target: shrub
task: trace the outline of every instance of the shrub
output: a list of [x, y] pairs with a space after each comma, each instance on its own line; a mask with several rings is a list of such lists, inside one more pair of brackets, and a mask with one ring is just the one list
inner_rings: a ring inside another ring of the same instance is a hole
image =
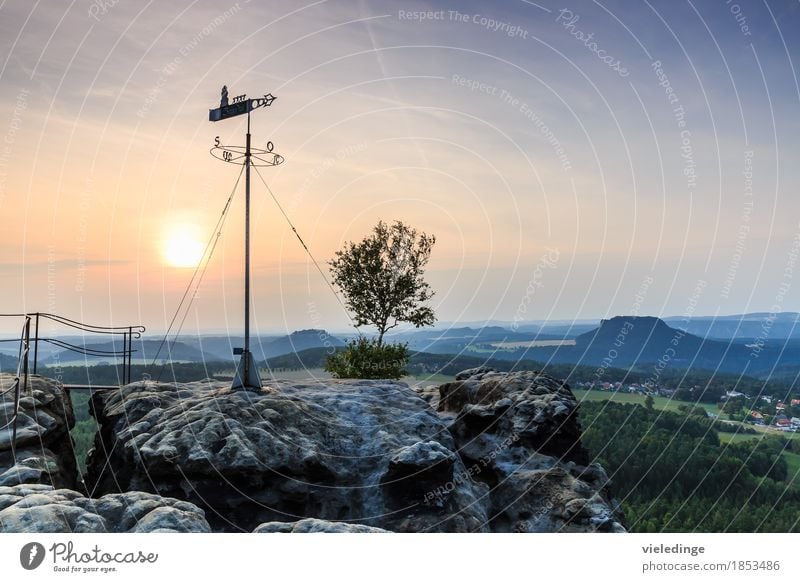
[[407, 344], [393, 344], [381, 343], [375, 338], [369, 339], [362, 336], [348, 342], [346, 348], [329, 356], [324, 369], [337, 378], [382, 379], [398, 379], [407, 373], [405, 368], [409, 361], [409, 355]]

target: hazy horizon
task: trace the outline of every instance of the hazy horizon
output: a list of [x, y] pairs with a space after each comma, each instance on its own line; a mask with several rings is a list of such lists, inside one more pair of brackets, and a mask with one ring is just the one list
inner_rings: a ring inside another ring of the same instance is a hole
[[[455, 328], [478, 328], [484, 326], [498, 326], [507, 328], [511, 331], [516, 331], [513, 327], [546, 326], [590, 325], [599, 324], [601, 320], [617, 317], [656, 317], [666, 321], [668, 325], [678, 320], [686, 320], [686, 315], [658, 315], [642, 313], [635, 316], [620, 314], [613, 314], [603, 318], [535, 320], [520, 322], [515, 326], [513, 320], [493, 319], [489, 320], [437, 321], [433, 326], [418, 328], [404, 324], [388, 332], [389, 337], [410, 332], [427, 330], [440, 331]], [[285, 328], [261, 329], [254, 335], [262, 337], [281, 337], [295, 332], [319, 329], [338, 336], [358, 334], [354, 327], [322, 328]], [[184, 331], [178, 338], [178, 342], [183, 337], [213, 336], [228, 337], [243, 337], [242, 329], [207, 328]], [[55, 327], [50, 327], [46, 330], [59, 337], [89, 337], [89, 343], [103, 342], [103, 337], [90, 334], [81, 335], [77, 333], [71, 333], [67, 327], [61, 331]], [[767, 312], [753, 312], [746, 314], [710, 315], [696, 314], [689, 319], [700, 320], [714, 318], [730, 318], [758, 316], [766, 320]], [[11, 339], [19, 337], [19, 329], [0, 319], [0, 339]], [[167, 329], [147, 329], [141, 339], [149, 341], [161, 341]], [[800, 320], [800, 312], [783, 312], [777, 317], [793, 317]], [[375, 333], [374, 328], [363, 326], [358, 331], [368, 335]], [[174, 332], [169, 335], [169, 342], [174, 340]], [[18, 346], [13, 345], [9, 349], [17, 350]]]
[[[470, 2], [271, 2], [268, 6], [242, 2], [179, 1], [150, 8], [122, 2], [43, 5], [11, 0], [0, 7], [0, 141], [0, 208], [4, 217], [0, 267], [4, 283], [0, 312], [44, 311], [100, 325], [144, 324], [153, 334], [167, 327], [193, 269], [178, 266], [196, 244], [208, 240], [240, 169], [208, 155], [216, 136], [226, 145], [243, 144], [243, 118], [210, 124], [207, 111], [218, 105], [223, 83], [233, 95], [274, 93], [277, 102], [252, 114], [253, 145], [263, 148], [269, 139], [287, 162], [260, 170], [316, 258], [323, 264], [345, 241], [362, 239], [378, 220], [402, 220], [437, 237], [428, 272], [439, 321], [599, 320], [618, 315], [678, 316], [800, 311], [793, 275], [800, 251], [800, 168], [797, 164], [800, 90], [794, 63], [800, 49], [800, 5], [739, 1], [735, 14], [728, 3], [509, 2], [499, 6]], [[265, 334], [312, 328], [347, 330], [347, 318], [254, 173], [253, 178], [253, 332]], [[242, 333], [243, 191], [241, 184], [220, 242], [183, 330]]]

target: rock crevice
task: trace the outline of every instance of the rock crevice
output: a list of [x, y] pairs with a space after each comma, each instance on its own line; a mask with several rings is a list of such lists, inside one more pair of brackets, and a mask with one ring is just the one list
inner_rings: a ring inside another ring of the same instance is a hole
[[611, 493], [607, 475], [601, 466], [590, 463], [588, 454], [580, 442], [581, 429], [578, 420], [578, 404], [567, 384], [534, 371], [498, 372], [490, 368], [478, 368], [460, 372], [452, 382], [441, 385], [438, 410], [455, 415], [448, 427], [454, 438], [459, 453], [472, 477], [488, 486], [489, 490], [485, 503], [491, 530], [511, 532], [575, 532], [594, 531], [625, 532], [623, 512]]

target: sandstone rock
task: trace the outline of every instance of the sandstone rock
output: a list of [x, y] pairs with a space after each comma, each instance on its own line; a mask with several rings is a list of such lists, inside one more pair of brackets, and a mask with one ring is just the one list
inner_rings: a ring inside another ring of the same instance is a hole
[[49, 485], [34, 484], [0, 488], [0, 533], [91, 533], [122, 532], [133, 533], [156, 532], [209, 532], [210, 528], [201, 509], [189, 503], [141, 492], [108, 495], [95, 499], [87, 498], [75, 491], [64, 489], [55, 489]]
[[[88, 461], [87, 486], [101, 494], [138, 489], [193, 502], [206, 510], [206, 516], [215, 531], [250, 531], [264, 522], [294, 522], [305, 518], [356, 523], [396, 531], [485, 531], [488, 516], [478, 501], [486, 486], [458, 477], [466, 472], [450, 433], [438, 415], [408, 385], [388, 380], [333, 381], [304, 383], [272, 382], [259, 393], [229, 390], [227, 384], [210, 382], [176, 385], [136, 383], [115, 392], [95, 395], [92, 402], [101, 428]], [[446, 495], [430, 496], [431, 489], [446, 489]]]
[[440, 396], [438, 384], [421, 383], [423, 382], [412, 385], [412, 389], [433, 408], [437, 409], [438, 407]]
[[[204, 509], [213, 531], [301, 532], [328, 531], [473, 532], [624, 531], [622, 512], [610, 492], [604, 469], [590, 462], [581, 444], [576, 401], [567, 384], [534, 372], [501, 373], [483, 368], [464, 372], [439, 388], [438, 415], [419, 394], [401, 382], [371, 380], [294, 383], [275, 380], [260, 392], [230, 391], [226, 383], [208, 381], [179, 385], [139, 383], [93, 397], [93, 408], [101, 427], [88, 463], [87, 486], [105, 497], [119, 490], [140, 490], [188, 501]], [[157, 527], [175, 528], [157, 507], [151, 511]]]
[[[17, 419], [16, 460], [12, 454], [11, 440], [12, 432], [11, 426], [0, 431], [0, 485], [6, 486], [37, 483], [53, 485], [58, 488], [76, 488], [78, 476], [72, 442], [69, 432], [75, 422], [71, 402], [65, 390], [49, 379], [31, 375], [29, 389], [23, 392], [20, 402], [20, 412]], [[0, 396], [0, 425], [4, 425], [13, 415], [14, 405], [13, 392], [8, 392]], [[13, 377], [7, 374], [0, 374], [0, 392], [12, 385]]]
[[294, 522], [270, 522], [259, 525], [254, 531], [254, 533], [390, 533], [383, 529], [356, 524], [340, 522], [334, 522], [310, 518]]
[[609, 491], [607, 474], [599, 465], [589, 463], [588, 455], [579, 442], [581, 432], [577, 417], [578, 404], [568, 385], [543, 374], [527, 371], [504, 373], [483, 367], [458, 373], [455, 381], [440, 386], [439, 410], [457, 415], [448, 427], [455, 439], [459, 453], [471, 477], [488, 485], [490, 489], [486, 505], [492, 531], [544, 532], [563, 531], [624, 531], [624, 518], [618, 504]]

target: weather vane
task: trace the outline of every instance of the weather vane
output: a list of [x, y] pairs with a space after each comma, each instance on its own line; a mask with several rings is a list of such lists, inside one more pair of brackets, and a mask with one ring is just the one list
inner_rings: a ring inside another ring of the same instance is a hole
[[241, 355], [231, 389], [251, 389], [258, 390], [262, 387], [261, 379], [250, 347], [250, 166], [276, 166], [285, 161], [283, 157], [273, 152], [273, 142], [268, 142], [265, 149], [251, 148], [250, 119], [250, 112], [255, 109], [269, 106], [277, 99], [271, 94], [266, 94], [262, 97], [250, 99], [244, 94], [234, 97], [229, 101], [227, 85], [223, 85], [221, 92], [220, 107], [209, 110], [209, 121], [215, 122], [247, 113], [246, 146], [233, 146], [221, 145], [219, 135], [215, 139], [215, 143], [209, 152], [216, 158], [229, 163], [244, 164], [245, 170], [246, 197], [245, 202], [245, 308], [244, 348], [235, 348], [234, 355]]

